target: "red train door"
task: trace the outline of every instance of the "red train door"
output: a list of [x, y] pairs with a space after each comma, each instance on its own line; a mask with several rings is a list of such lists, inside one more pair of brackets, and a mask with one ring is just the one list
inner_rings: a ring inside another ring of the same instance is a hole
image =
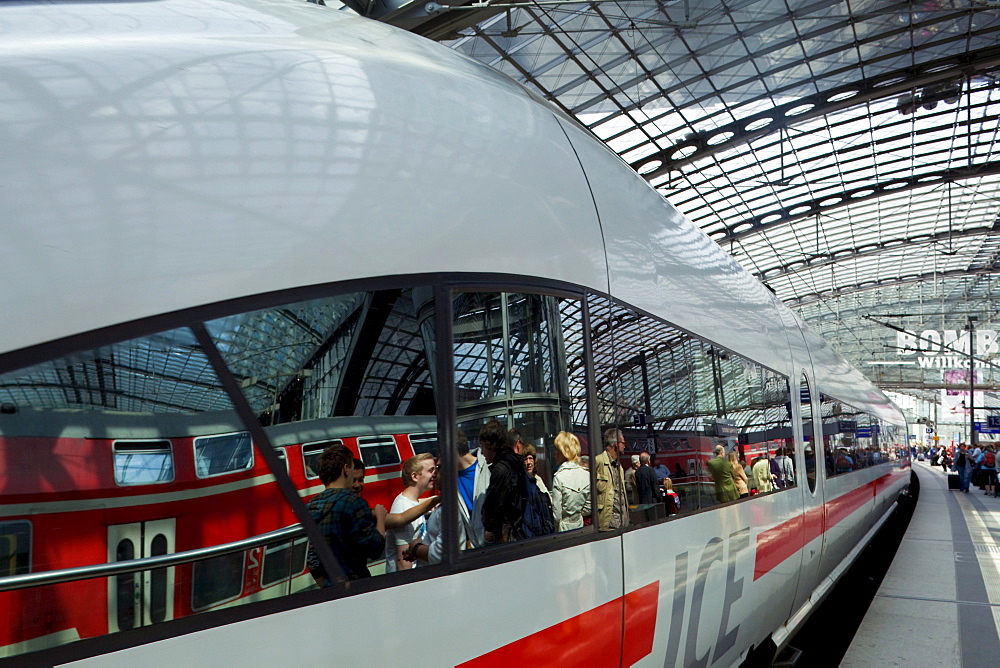
[[[108, 578], [108, 616], [109, 632], [121, 631], [173, 619], [174, 568], [170, 567], [118, 575]], [[136, 523], [108, 526], [108, 563], [150, 557], [173, 553], [175, 544], [175, 518]]]

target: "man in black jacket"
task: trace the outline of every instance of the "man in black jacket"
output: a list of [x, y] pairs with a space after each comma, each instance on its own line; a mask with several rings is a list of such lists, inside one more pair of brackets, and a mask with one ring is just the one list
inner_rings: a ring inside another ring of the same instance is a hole
[[636, 485], [638, 492], [639, 500], [639, 504], [653, 504], [659, 501], [658, 487], [660, 482], [656, 474], [650, 464], [650, 455], [644, 452], [639, 455], [640, 465], [635, 475]]
[[507, 432], [497, 420], [493, 419], [488, 422], [480, 429], [479, 438], [482, 453], [490, 467], [490, 480], [483, 503], [483, 515], [486, 543], [510, 542], [516, 539], [515, 534], [523, 516], [525, 503], [524, 492], [527, 474], [523, 461], [510, 446]]

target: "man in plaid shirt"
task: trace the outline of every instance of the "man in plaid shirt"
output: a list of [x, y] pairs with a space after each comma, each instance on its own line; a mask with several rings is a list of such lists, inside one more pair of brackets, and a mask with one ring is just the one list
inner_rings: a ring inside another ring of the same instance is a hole
[[[342, 444], [335, 444], [326, 449], [321, 456], [318, 468], [320, 479], [327, 488], [308, 504], [309, 510], [346, 574], [351, 580], [370, 577], [366, 559], [374, 559], [383, 555], [386, 509], [380, 504], [371, 510], [366, 501], [351, 491], [353, 479], [354, 457], [350, 450]], [[329, 578], [314, 549], [310, 546], [307, 562], [310, 572], [320, 586], [328, 586]]]

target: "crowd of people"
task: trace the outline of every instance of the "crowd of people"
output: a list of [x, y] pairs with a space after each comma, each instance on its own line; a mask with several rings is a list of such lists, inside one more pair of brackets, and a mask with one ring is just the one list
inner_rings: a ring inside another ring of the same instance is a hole
[[717, 503], [725, 503], [756, 494], [764, 493], [795, 486], [795, 473], [791, 448], [777, 448], [772, 458], [767, 450], [756, 456], [748, 464], [741, 460], [737, 448], [732, 448], [728, 453], [725, 443], [715, 445], [714, 456], [706, 462], [706, 469], [714, 483]]
[[[621, 430], [611, 427], [602, 434], [603, 449], [587, 462], [577, 435], [563, 430], [553, 440], [557, 468], [550, 478], [542, 473], [536, 447], [495, 419], [485, 423], [478, 432], [478, 449], [471, 451], [466, 433], [457, 429], [454, 447], [457, 470], [456, 500], [458, 524], [456, 549], [460, 551], [582, 528], [590, 524], [595, 503], [597, 530], [610, 531], [629, 526], [631, 512], [664, 504], [667, 516], [679, 512], [681, 500], [673, 488], [671, 469], [646, 451], [632, 456], [630, 469], [622, 464], [627, 442]], [[429, 453], [419, 453], [402, 463], [402, 488], [387, 511], [381, 504], [371, 508], [363, 497], [365, 465], [340, 443], [324, 450], [317, 466], [324, 489], [307, 506], [348, 579], [370, 578], [369, 561], [383, 559], [388, 573], [441, 562], [445, 553], [440, 480], [439, 464]], [[766, 452], [746, 465], [734, 450], [727, 455], [722, 443], [706, 466], [715, 483], [719, 503], [795, 484], [792, 460], [782, 448], [771, 458]], [[306, 562], [320, 587], [331, 581], [312, 545]], [[591, 465], [596, 485], [591, 496]], [[673, 477], [685, 475], [679, 466]]]
[[[668, 515], [679, 512], [681, 499], [673, 489], [672, 477], [685, 476], [680, 466], [675, 473], [648, 452], [641, 452], [622, 463], [627, 443], [621, 429], [610, 428], [603, 433], [603, 449], [587, 461], [577, 435], [564, 430], [553, 439], [557, 470], [548, 478], [535, 445], [525, 441], [516, 429], [506, 429], [498, 420], [490, 420], [479, 429], [477, 451], [470, 450], [468, 439], [460, 429], [456, 435], [458, 551], [582, 528], [591, 523], [593, 503], [598, 531], [611, 531], [629, 526], [631, 512], [664, 504]], [[309, 502], [309, 510], [349, 579], [369, 577], [368, 561], [384, 558], [386, 572], [415, 568], [425, 563], [439, 563], [444, 556], [441, 498], [433, 492], [440, 489], [440, 469], [431, 454], [419, 453], [402, 464], [402, 488], [387, 511], [381, 504], [371, 508], [363, 498], [364, 465], [345, 445], [327, 447], [319, 461], [318, 472], [325, 489]], [[797, 485], [792, 448], [781, 447], [760, 453], [746, 463], [736, 449], [719, 442], [703, 468], [713, 481], [716, 501], [720, 504]], [[963, 444], [949, 448], [935, 446], [920, 453], [920, 458], [957, 474], [959, 490], [967, 493], [972, 485], [980, 486], [987, 495], [998, 496], [996, 454], [993, 444], [973, 448]], [[829, 455], [828, 470], [845, 471], [857, 469], [856, 454], [834, 449]], [[330, 581], [314, 549], [309, 548], [308, 567], [321, 586]], [[596, 484], [591, 496], [591, 466]]]
[[940, 466], [945, 474], [952, 472], [958, 475], [958, 490], [967, 494], [972, 486], [980, 487], [989, 496], [997, 497], [997, 449], [993, 444], [971, 447], [965, 443], [961, 443], [956, 446], [933, 446], [918, 456], [932, 466]]

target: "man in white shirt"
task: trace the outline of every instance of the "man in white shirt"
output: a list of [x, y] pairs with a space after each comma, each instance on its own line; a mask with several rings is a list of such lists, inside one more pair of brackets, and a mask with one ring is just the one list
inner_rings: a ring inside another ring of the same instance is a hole
[[[403, 466], [402, 477], [405, 489], [394, 499], [390, 513], [401, 513], [418, 505], [420, 496], [430, 489], [436, 467], [432, 456], [428, 453], [421, 453], [407, 460]], [[386, 532], [385, 554], [386, 558], [386, 573], [409, 569], [414, 566], [413, 562], [403, 559], [403, 553], [423, 528], [425, 517], [421, 516], [406, 525]]]

